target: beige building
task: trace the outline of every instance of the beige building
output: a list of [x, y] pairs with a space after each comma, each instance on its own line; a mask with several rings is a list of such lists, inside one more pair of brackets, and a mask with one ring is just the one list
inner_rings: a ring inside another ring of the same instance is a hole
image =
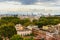
[[20, 24], [18, 24], [15, 26], [16, 30], [23, 30], [25, 28]]

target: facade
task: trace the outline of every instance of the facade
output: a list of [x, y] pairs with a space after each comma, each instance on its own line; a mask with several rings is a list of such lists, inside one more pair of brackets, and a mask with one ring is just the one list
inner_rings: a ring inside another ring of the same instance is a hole
[[16, 24], [15, 27], [17, 31], [19, 30], [23, 30], [25, 28], [20, 24]]
[[[39, 28], [36, 26], [28, 26], [28, 28], [24, 28], [21, 24], [17, 24], [15, 27], [17, 31], [17, 35], [18, 34], [22, 36], [29, 35], [32, 33], [34, 34], [34, 38], [33, 36], [34, 40], [38, 40], [42, 39], [47, 40], [60, 40], [60, 25], [58, 24], [59, 25], [49, 26], [48, 29]], [[47, 27], [46, 26], [46, 28], [47, 28]], [[32, 29], [29, 29], [30, 28]]]
[[31, 30], [34, 28], [38, 28], [38, 26], [34, 25], [30, 25], [26, 27]]
[[22, 36], [29, 35], [33, 32], [32, 31], [28, 29], [23, 27], [21, 24], [17, 24], [15, 27], [18, 35]]
[[30, 30], [21, 30], [23, 31], [19, 30], [17, 32], [18, 35], [23, 36], [29, 35], [33, 32]]

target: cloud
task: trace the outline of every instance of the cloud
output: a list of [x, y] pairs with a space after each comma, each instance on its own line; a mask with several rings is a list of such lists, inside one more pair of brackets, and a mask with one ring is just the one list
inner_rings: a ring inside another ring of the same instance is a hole
[[33, 4], [39, 0], [21, 0], [19, 1], [23, 4]]
[[20, 2], [25, 5], [30, 4], [32, 4], [38, 1], [39, 0], [0, 0], [0, 2], [7, 1], [15, 1]]
[[0, 11], [17, 11], [21, 4], [20, 2], [10, 1], [12, 2], [5, 1], [7, 2], [0, 2]]
[[[5, 1], [7, 2], [0, 2], [0, 10], [5, 11], [28, 11], [29, 10], [30, 12], [30, 9], [39, 9], [37, 10], [42, 9], [50, 10], [54, 9], [52, 10], [56, 10], [60, 9], [60, 7], [52, 6], [51, 5], [55, 3], [47, 4], [49, 3], [40, 3], [40, 5], [23, 5], [19, 2], [13, 1], [8, 2], [10, 1]], [[49, 5], [51, 6], [48, 6]]]
[[56, 2], [56, 0], [38, 0], [41, 2]]
[[[40, 1], [39, 2], [35, 2], [34, 5], [31, 4], [31, 5], [27, 5], [25, 4], [25, 5], [22, 5], [22, 3], [21, 2], [16, 2], [16, 1], [4, 1], [4, 2], [0, 2], [0, 12], [4, 13], [4, 12], [9, 12], [10, 11], [11, 12], [12, 11], [12, 12], [25, 12], [25, 11], [29, 11], [30, 12], [31, 11], [31, 12], [43, 12], [43, 13], [46, 12], [46, 13], [49, 13], [49, 12], [53, 11], [53, 13], [57, 13], [58, 12], [60, 13], [59, 9], [60, 10], [60, 6], [55, 6], [57, 4], [57, 2], [55, 3], [53, 2], [48, 3], [48, 2], [40, 2]], [[5, 11], [3, 12], [3, 11]], [[59, 4], [59, 3], [58, 3]], [[39, 4], [39, 5], [38, 5]]]
[[[59, 10], [60, 6], [60, 0], [55, 1], [57, 0], [12, 0], [6, 1], [8, 0], [1, 2], [0, 3], [0, 10], [6, 8], [11, 8], [18, 9], [22, 7], [23, 8], [34, 8], [32, 9], [37, 8], [37, 9], [42, 8], [42, 9], [45, 8], [51, 8], [51, 7], [55, 9], [56, 8], [58, 7]], [[28, 4], [28, 5], [27, 6], [27, 4]]]
[[38, 5], [45, 6], [51, 6], [49, 7], [56, 6], [56, 7], [59, 6], [60, 8], [60, 0], [38, 0], [38, 2], [35, 2], [34, 5]]
[[[40, 5], [44, 4], [46, 6], [47, 3], [47, 6], [60, 6], [60, 0], [0, 0], [0, 2], [9, 1], [14, 1], [19, 2], [23, 5], [34, 5], [32, 4], [36, 5], [34, 4], [39, 5]], [[41, 3], [42, 3], [43, 4], [41, 4]]]
[[[33, 4], [37, 2], [56, 2], [56, 0], [0, 0], [0, 2], [7, 1], [15, 1], [20, 2], [25, 5], [28, 4]], [[57, 1], [58, 1], [59, 0], [57, 0]]]

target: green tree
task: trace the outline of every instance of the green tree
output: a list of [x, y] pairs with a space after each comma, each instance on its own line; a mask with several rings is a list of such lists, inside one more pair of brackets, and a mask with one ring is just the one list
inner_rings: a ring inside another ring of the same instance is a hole
[[27, 26], [31, 24], [30, 19], [26, 18], [22, 20], [21, 19], [20, 24], [21, 24], [25, 26]]
[[32, 36], [31, 38], [23, 38], [23, 40], [34, 40]]
[[20, 35], [15, 35], [11, 37], [10, 40], [23, 40], [22, 36], [21, 38]]
[[60, 23], [59, 19], [60, 21], [60, 17], [54, 17], [48, 16], [50, 17], [43, 17], [39, 18], [38, 22], [37, 23], [37, 24], [39, 28], [46, 25], [55, 25], [59, 23]]
[[4, 37], [8, 37], [9, 38], [13, 36], [15, 33], [16, 35], [16, 30], [14, 26], [11, 24], [3, 24], [5, 25], [1, 25], [0, 28], [0, 32], [1, 38], [3, 36]]
[[33, 19], [32, 23], [33, 25], [37, 25], [38, 20], [34, 19]]
[[0, 40], [4, 40], [1, 38], [0, 36]]
[[16, 17], [2, 17], [0, 21], [2, 25], [3, 24], [6, 24], [11, 22], [12, 23], [16, 24], [20, 23], [20, 18]]

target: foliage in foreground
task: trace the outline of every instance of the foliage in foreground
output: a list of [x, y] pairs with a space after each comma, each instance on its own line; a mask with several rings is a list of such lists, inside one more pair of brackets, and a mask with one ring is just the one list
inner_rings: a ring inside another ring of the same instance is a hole
[[31, 38], [24, 38], [19, 35], [15, 35], [11, 37], [10, 40], [33, 40], [32, 36]]
[[5, 24], [0, 26], [0, 32], [1, 38], [3, 36], [4, 37], [8, 37], [9, 38], [13, 36], [15, 33], [16, 35], [16, 30], [14, 26], [13, 25], [13, 24], [8, 23], [10, 24]]

